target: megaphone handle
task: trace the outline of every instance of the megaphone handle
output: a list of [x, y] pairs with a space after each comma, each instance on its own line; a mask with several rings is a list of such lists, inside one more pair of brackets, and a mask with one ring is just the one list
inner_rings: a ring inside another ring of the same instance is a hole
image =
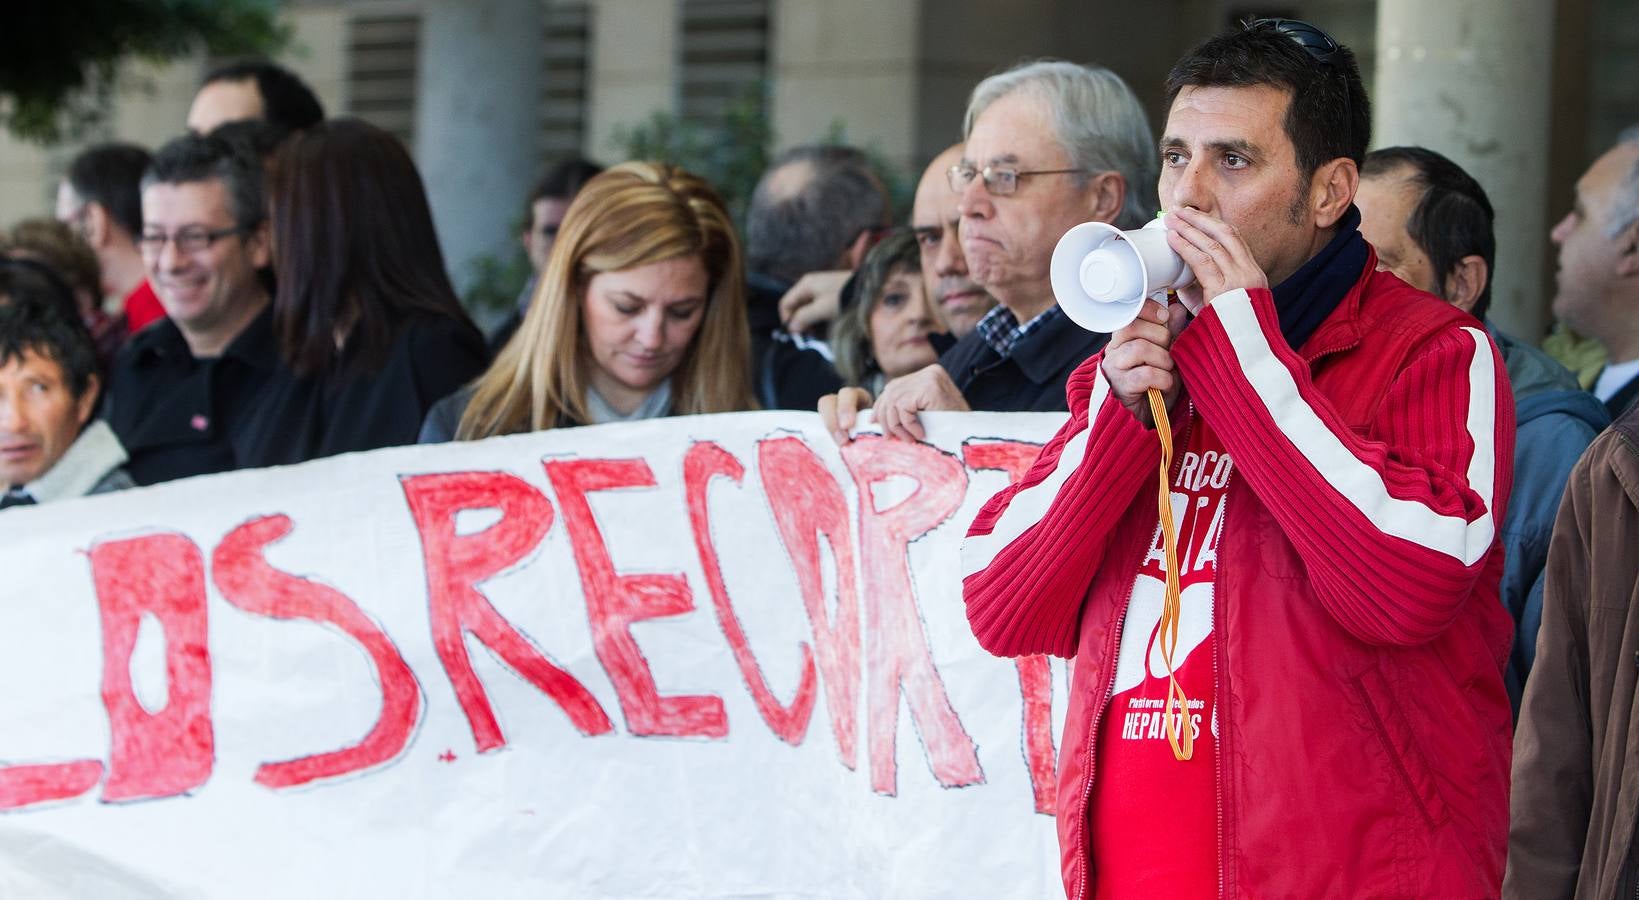
[[[1163, 607], [1158, 630], [1158, 638], [1169, 681], [1164, 717], [1165, 732], [1177, 760], [1189, 760], [1193, 754], [1193, 731], [1184, 724], [1189, 714], [1188, 698], [1176, 680], [1173, 658], [1178, 644], [1181, 611], [1176, 526], [1173, 518], [1169, 478], [1173, 453], [1171, 428], [1164, 398], [1159, 390], [1152, 388], [1146, 392], [1162, 451], [1159, 472], [1159, 514], [1165, 562], [1165, 586]], [[1176, 702], [1176, 715], [1172, 709]]]

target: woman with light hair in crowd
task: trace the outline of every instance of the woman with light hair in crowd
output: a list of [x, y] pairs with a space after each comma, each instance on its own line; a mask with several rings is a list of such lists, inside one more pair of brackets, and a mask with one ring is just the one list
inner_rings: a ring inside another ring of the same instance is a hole
[[921, 273], [919, 248], [913, 231], [896, 231], [871, 249], [858, 272], [858, 301], [839, 316], [831, 336], [835, 366], [845, 385], [862, 387], [876, 395], [886, 382], [938, 362], [938, 353], [929, 338], [930, 332], [944, 331], [927, 297]]
[[612, 168], [586, 183], [567, 211], [523, 323], [483, 376], [434, 407], [422, 429], [421, 442], [464, 440], [561, 427], [753, 409], [741, 250], [733, 226], [719, 196], [704, 180], [681, 169], [660, 163], [630, 162]]

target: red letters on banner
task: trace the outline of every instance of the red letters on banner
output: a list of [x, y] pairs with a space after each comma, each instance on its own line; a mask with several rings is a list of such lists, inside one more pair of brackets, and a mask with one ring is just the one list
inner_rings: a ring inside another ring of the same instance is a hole
[[[858, 597], [855, 583], [854, 546], [851, 538], [847, 503], [834, 476], [807, 445], [793, 436], [761, 441], [758, 447], [760, 477], [781, 538], [794, 565], [802, 599], [814, 635], [832, 729], [842, 763], [849, 769], [855, 768], [856, 706], [860, 666]], [[822, 536], [832, 551], [837, 596], [835, 617], [830, 614], [823, 588], [822, 558], [818, 541]]]
[[[612, 722], [592, 694], [581, 683], [553, 663], [500, 615], [475, 585], [520, 561], [535, 549], [552, 524], [552, 508], [544, 496], [522, 479], [502, 472], [462, 472], [402, 477], [401, 484], [419, 532], [425, 557], [431, 624], [435, 647], [470, 725], [478, 751], [484, 752], [504, 746], [506, 741], [468, 655], [464, 635], [470, 632], [497, 653], [512, 669], [556, 701], [583, 735], [605, 734], [613, 730]], [[458, 511], [500, 509], [502, 519], [475, 535], [457, 535], [455, 521]]]
[[[842, 448], [842, 458], [853, 476], [858, 491], [863, 572], [866, 590], [868, 730], [872, 788], [887, 795], [896, 793], [895, 743], [900, 692], [903, 688], [911, 714], [928, 753], [934, 775], [942, 786], [959, 787], [984, 781], [974, 744], [952, 707], [923, 631], [908, 567], [908, 544], [942, 524], [961, 505], [967, 481], [966, 472], [953, 458], [931, 446], [870, 436], [857, 438]], [[911, 478], [917, 483], [910, 496], [886, 510], [877, 509], [872, 488], [893, 478]]]
[[277, 619], [302, 619], [333, 625], [358, 643], [370, 658], [382, 690], [381, 712], [371, 730], [358, 744], [342, 749], [259, 766], [255, 781], [271, 788], [286, 788], [367, 769], [396, 757], [408, 743], [420, 713], [421, 691], [414, 674], [386, 633], [350, 599], [332, 587], [279, 571], [266, 562], [262, 549], [290, 534], [293, 525], [287, 515], [260, 517], [236, 528], [218, 545], [212, 556], [212, 573], [219, 590], [228, 601], [244, 611]]
[[739, 460], [715, 443], [694, 443], [684, 459], [684, 478], [689, 517], [704, 575], [723, 631], [745, 683], [763, 719], [780, 739], [794, 745], [801, 743], [807, 731], [816, 697], [813, 653], [806, 643], [799, 644], [801, 655], [799, 683], [791, 704], [787, 706], [781, 704], [766, 684], [760, 666], [747, 641], [728, 594], [710, 527], [708, 491], [712, 479], [719, 476], [730, 478], [737, 484], [743, 480], [744, 469]]
[[[199, 548], [182, 534], [164, 533], [94, 544], [89, 553], [103, 624], [104, 669], [102, 695], [112, 733], [109, 766], [103, 792], [105, 802], [171, 796], [196, 788], [208, 779], [213, 765], [214, 733], [211, 718], [211, 679], [204, 567]], [[143, 616], [154, 616], [164, 635], [168, 702], [158, 713], [151, 713], [142, 706], [131, 685], [130, 662]]]
[[[696, 442], [683, 460], [683, 488], [693, 541], [724, 639], [761, 717], [780, 740], [799, 746], [807, 734], [821, 685], [841, 762], [855, 768], [859, 687], [863, 660], [871, 789], [890, 796], [897, 792], [896, 738], [902, 693], [938, 784], [955, 788], [985, 781], [974, 743], [955, 711], [928, 644], [910, 571], [910, 545], [946, 522], [964, 501], [968, 473], [956, 459], [934, 447], [863, 435], [840, 450], [858, 495], [857, 542], [844, 488], [811, 447], [793, 435], [758, 442], [758, 474], [780, 540], [791, 560], [813, 640], [797, 642], [797, 685], [787, 704], [770, 688], [728, 591], [711, 525], [710, 488], [720, 476], [743, 487], [745, 465], [716, 442]], [[88, 553], [102, 620], [104, 665], [102, 695], [113, 739], [109, 759], [0, 766], [0, 811], [77, 797], [103, 781], [104, 802], [174, 796], [208, 781], [214, 761], [205, 571], [199, 548], [183, 534], [162, 533], [95, 544]], [[554, 507], [543, 492], [512, 473], [475, 471], [405, 476], [400, 481], [424, 554], [433, 644], [481, 753], [505, 746], [506, 738], [468, 654], [466, 635], [476, 636], [515, 672], [553, 699], [583, 735], [609, 734], [615, 727], [596, 697], [498, 612], [478, 586], [536, 553], [553, 525]], [[619, 574], [588, 498], [593, 492], [658, 486], [647, 461], [636, 459], [548, 459], [543, 468], [556, 494], [584, 595], [594, 650], [617, 695], [629, 730], [635, 735], [725, 738], [730, 728], [722, 699], [714, 693], [663, 695], [630, 626], [639, 621], [687, 614], [696, 605], [682, 573]], [[253, 615], [331, 624], [368, 655], [382, 691], [380, 712], [367, 734], [351, 746], [259, 766], [254, 780], [269, 788], [287, 788], [367, 770], [400, 756], [413, 738], [425, 701], [416, 675], [382, 626], [336, 588], [273, 568], [264, 552], [294, 530], [289, 516], [271, 514], [234, 527], [211, 554], [214, 581], [227, 602]], [[1023, 750], [1037, 812], [1052, 813], [1055, 799], [1051, 668], [1043, 656], [1016, 661], [1023, 704]], [[167, 703], [155, 713], [144, 708], [133, 689], [129, 667], [143, 619], [156, 620], [165, 640]], [[1035, 444], [997, 440], [964, 444], [961, 461], [972, 470], [1002, 470], [1016, 483], [1040, 451]], [[486, 510], [499, 516], [482, 530], [458, 529], [458, 515]], [[879, 506], [878, 489], [894, 490], [894, 481], [906, 488], [891, 506]], [[866, 631], [861, 659], [862, 593]]]
[[713, 694], [660, 696], [649, 666], [629, 629], [636, 621], [684, 614], [695, 609], [686, 579], [680, 574], [617, 575], [586, 496], [592, 492], [628, 488], [649, 488], [656, 484], [649, 466], [641, 459], [594, 459], [545, 462], [545, 468], [561, 506], [581, 578], [596, 653], [615, 687], [629, 728], [636, 735], [692, 736], [722, 738], [729, 732], [723, 701]]
[[[1024, 705], [1023, 737], [1025, 757], [1031, 780], [1036, 812], [1052, 815], [1056, 809], [1056, 752], [1053, 739], [1051, 672], [1049, 662], [1045, 656], [1033, 655], [1015, 659]], [[1013, 441], [971, 442], [963, 445], [963, 459], [968, 468], [976, 470], [996, 469], [1006, 472], [1010, 483], [1016, 483], [1024, 477], [1040, 452], [1040, 445]]]

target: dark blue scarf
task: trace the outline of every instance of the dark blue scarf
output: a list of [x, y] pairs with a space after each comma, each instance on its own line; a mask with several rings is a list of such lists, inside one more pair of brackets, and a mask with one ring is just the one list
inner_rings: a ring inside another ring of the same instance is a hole
[[1361, 218], [1359, 210], [1352, 205], [1339, 224], [1337, 233], [1327, 245], [1292, 275], [1272, 289], [1282, 334], [1293, 349], [1300, 348], [1334, 310], [1359, 279], [1368, 258], [1368, 246], [1358, 229]]

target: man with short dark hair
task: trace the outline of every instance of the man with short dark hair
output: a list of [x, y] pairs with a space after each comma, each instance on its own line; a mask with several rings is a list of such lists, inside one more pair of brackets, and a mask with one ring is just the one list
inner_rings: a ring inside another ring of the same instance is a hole
[[91, 146], [71, 160], [65, 179], [58, 186], [55, 217], [75, 228], [96, 253], [101, 273], [103, 295], [120, 300], [115, 314], [124, 314], [128, 333], [136, 333], [164, 316], [164, 311], [151, 287], [136, 240], [142, 229], [140, 181], [152, 158], [146, 149], [132, 144], [109, 143]]
[[272, 334], [269, 295], [259, 273], [269, 263], [269, 234], [264, 215], [261, 166], [219, 139], [189, 135], [168, 143], [157, 154], [143, 181], [144, 229], [139, 241], [150, 276], [169, 318], [134, 338], [122, 351], [113, 372], [103, 413], [131, 455], [130, 471], [139, 484], [236, 469], [248, 451], [240, 443], [258, 391], [279, 365]]
[[533, 272], [520, 292], [515, 308], [488, 338], [490, 355], [497, 354], [519, 327], [531, 301], [536, 283], [546, 267], [560, 225], [571, 203], [584, 184], [603, 171], [601, 164], [576, 156], [560, 160], [547, 171], [531, 191], [526, 209], [525, 229], [521, 236], [521, 242], [530, 260]]
[[1507, 831], [1510, 712], [1502, 670], [1512, 626], [1496, 595], [1503, 561], [1497, 526], [1508, 500], [1514, 430], [1507, 378], [1491, 340], [1469, 316], [1377, 269], [1352, 203], [1369, 134], [1369, 103], [1352, 54], [1315, 26], [1291, 20], [1259, 20], [1193, 49], [1170, 72], [1159, 186], [1170, 242], [1197, 278], [1167, 308], [1152, 302], [1069, 379], [1070, 418], [1025, 476], [982, 508], [961, 548], [968, 619], [982, 645], [999, 654], [1049, 653], [1076, 659], [1061, 749], [1057, 811], [1067, 892], [1076, 897], [1495, 897], [1500, 885]]
[[759, 180], [748, 207], [746, 231], [747, 303], [752, 342], [752, 370], [760, 402], [767, 408], [813, 409], [819, 398], [840, 388], [841, 381], [830, 364], [828, 348], [822, 343], [781, 329], [779, 301], [799, 280], [810, 273], [857, 269], [875, 239], [890, 223], [891, 211], [885, 186], [862, 151], [844, 145], [809, 145], [791, 148], [778, 156]]
[[195, 134], [209, 134], [223, 123], [249, 119], [266, 120], [290, 132], [306, 129], [324, 119], [323, 107], [311, 88], [290, 70], [264, 59], [253, 59], [232, 63], [215, 69], [206, 76], [191, 106], [186, 120], [187, 128]]
[[1516, 631], [1508, 672], [1508, 688], [1515, 711], [1533, 660], [1542, 612], [1542, 576], [1557, 512], [1571, 468], [1609, 419], [1603, 405], [1579, 386], [1570, 372], [1543, 352], [1502, 332], [1487, 318], [1495, 260], [1492, 206], [1483, 188], [1457, 164], [1434, 151], [1419, 147], [1391, 147], [1370, 152], [1364, 160], [1356, 203], [1362, 214], [1361, 231], [1378, 253], [1379, 266], [1480, 319], [1501, 352], [1516, 403], [1514, 486], [1502, 531], [1506, 559], [1500, 597], [1515, 621]]
[[63, 309], [58, 286], [27, 267], [0, 262], [0, 492], [0, 509], [108, 492], [134, 485], [122, 466], [127, 457], [113, 432], [101, 421], [88, 423], [95, 406], [100, 383], [92, 339], [78, 318]]

